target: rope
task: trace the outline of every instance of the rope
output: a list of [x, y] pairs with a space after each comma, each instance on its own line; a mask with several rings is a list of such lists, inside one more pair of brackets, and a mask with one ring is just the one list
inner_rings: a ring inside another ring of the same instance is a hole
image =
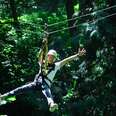
[[[45, 51], [45, 71], [49, 71], [48, 70], [48, 62], [47, 58], [48, 48], [48, 38], [46, 38], [47, 40], [47, 42], [45, 46], [46, 50]], [[46, 72], [46, 73], [47, 73], [48, 72]]]
[[99, 18], [94, 21], [91, 21], [83, 23], [76, 25], [74, 25], [70, 27], [64, 28], [62, 29], [49, 32], [49, 35], [52, 34], [62, 31], [66, 30], [77, 27], [78, 26], [80, 26], [87, 23], [89, 24], [89, 23], [93, 24], [92, 23], [94, 24], [99, 21], [101, 20], [105, 20], [103, 19], [116, 15], [116, 13], [112, 13], [114, 14], [109, 15]]
[[49, 24], [48, 27], [55, 26], [53, 25], [58, 25], [58, 24], [70, 21], [80, 18], [82, 18], [90, 15], [96, 13], [100, 12], [111, 9], [116, 7], [116, 5], [109, 7], [99, 10], [95, 11], [94, 12], [83, 15], [79, 16], [69, 19], [62, 21], [61, 21], [57, 23]]
[[47, 74], [48, 69], [47, 65], [48, 66], [47, 54], [48, 52], [48, 37], [49, 35], [47, 31], [48, 31], [48, 27], [46, 23], [45, 24], [44, 29], [45, 27], [44, 35], [45, 33], [43, 40], [44, 38], [45, 44], [44, 42], [45, 46], [43, 53], [44, 51], [44, 55], [43, 60], [45, 60], [45, 63], [43, 65], [45, 66], [43, 66], [45, 70], [45, 74]]

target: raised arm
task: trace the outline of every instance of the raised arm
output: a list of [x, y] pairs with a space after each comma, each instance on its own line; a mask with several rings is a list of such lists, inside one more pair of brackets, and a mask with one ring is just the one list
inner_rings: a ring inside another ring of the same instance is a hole
[[38, 60], [41, 64], [43, 61], [44, 60], [45, 60], [46, 53], [47, 49], [47, 39], [45, 37], [42, 42], [42, 46], [39, 51], [37, 55]]
[[60, 67], [64, 66], [64, 65], [70, 61], [71, 61], [81, 56], [85, 55], [86, 51], [83, 47], [82, 51], [79, 47], [78, 52], [78, 53], [69, 57], [66, 58], [60, 61]]

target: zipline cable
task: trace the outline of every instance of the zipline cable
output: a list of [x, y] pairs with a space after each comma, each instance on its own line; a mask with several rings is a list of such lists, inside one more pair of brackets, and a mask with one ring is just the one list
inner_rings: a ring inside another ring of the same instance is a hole
[[48, 31], [49, 35], [62, 31], [66, 30], [77, 27], [78, 26], [80, 26], [87, 23], [89, 24], [89, 23], [93, 24], [92, 23], [94, 24], [99, 21], [101, 20], [105, 20], [103, 19], [116, 15], [116, 13], [115, 13], [108, 15], [97, 19], [93, 21], [94, 20], [87, 22], [76, 25], [73, 25], [73, 26], [61, 29], [49, 32]]
[[[82, 18], [88, 16], [97, 12], [99, 12], [111, 9], [111, 8], [115, 8], [116, 6], [116, 5], [112, 5], [114, 6], [109, 7], [99, 10], [97, 10], [87, 14], [79, 16], [69, 19], [62, 21], [56, 23], [48, 24], [48, 28], [49, 27], [60, 24], [61, 23], [67, 22], [73, 20], [77, 19], [78, 18]], [[30, 25], [35, 28], [38, 29], [40, 29], [36, 27], [36, 23], [35, 26], [33, 23], [33, 25], [29, 23], [24, 23]], [[40, 24], [39, 26], [41, 27], [45, 27], [45, 25]]]
[[107, 10], [111, 9], [116, 7], [116, 5], [112, 5], [114, 6], [109, 7], [99, 10], [94, 11], [94, 12], [83, 15], [79, 16], [69, 19], [62, 21], [56, 23], [48, 24], [48, 28], [49, 27], [60, 24], [66, 22], [71, 21], [76, 19], [85, 17], [95, 13], [101, 12]]

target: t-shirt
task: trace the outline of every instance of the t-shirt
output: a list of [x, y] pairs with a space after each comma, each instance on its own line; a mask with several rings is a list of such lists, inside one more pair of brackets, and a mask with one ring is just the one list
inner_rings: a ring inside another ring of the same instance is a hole
[[[48, 73], [47, 77], [48, 79], [45, 78], [44, 80], [46, 81], [47, 84], [50, 86], [51, 86], [51, 82], [52, 82], [55, 76], [56, 72], [60, 69], [60, 62], [57, 62], [55, 63], [55, 66], [53, 70], [52, 69], [50, 73]], [[51, 80], [49, 81], [49, 80]], [[51, 82], [50, 82], [51, 81]]]

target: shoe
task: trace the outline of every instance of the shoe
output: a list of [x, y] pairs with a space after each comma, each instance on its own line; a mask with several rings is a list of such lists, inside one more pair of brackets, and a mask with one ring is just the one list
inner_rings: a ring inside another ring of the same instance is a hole
[[50, 112], [55, 112], [53, 111], [58, 110], [58, 104], [54, 103], [51, 103], [49, 109]]
[[7, 103], [7, 102], [1, 94], [0, 95], [0, 106]]
[[14, 96], [6, 98], [8, 97], [4, 94], [5, 95], [3, 95], [0, 94], [0, 106], [14, 101], [16, 100], [16, 97]]

